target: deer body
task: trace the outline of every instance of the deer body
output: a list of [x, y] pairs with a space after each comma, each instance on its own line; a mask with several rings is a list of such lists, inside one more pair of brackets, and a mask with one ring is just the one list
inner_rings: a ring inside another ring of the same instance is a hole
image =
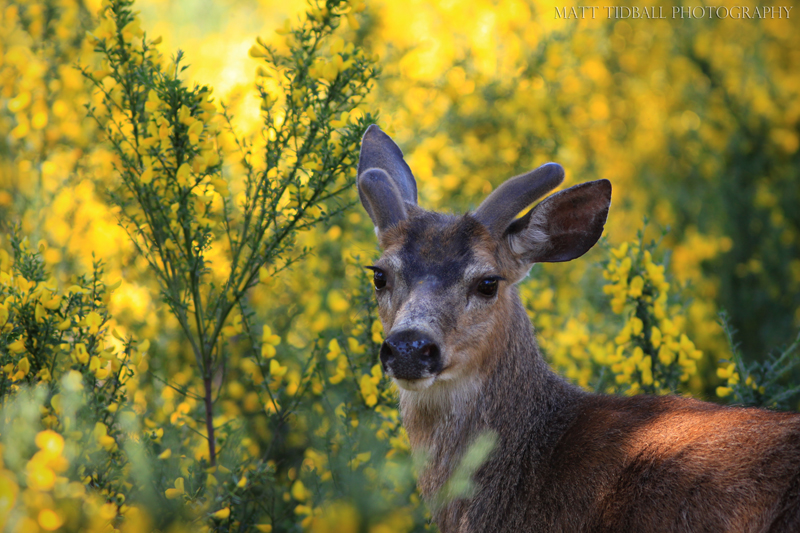
[[[398, 147], [374, 125], [365, 132], [359, 166], [359, 195], [374, 224], [384, 256], [373, 266], [379, 310], [386, 337], [380, 353], [383, 367], [398, 385], [402, 418], [414, 452], [428, 460], [419, 477], [420, 490], [433, 509], [434, 519], [442, 532], [624, 531], [800, 531], [800, 416], [754, 409], [730, 408], [680, 397], [613, 397], [586, 393], [555, 374], [543, 360], [515, 287], [534, 262], [570, 260], [585, 253], [601, 235], [610, 202], [611, 185], [605, 180], [578, 185], [547, 198], [521, 218], [514, 220], [518, 212], [560, 183], [564, 171], [553, 163], [505, 182], [472, 214], [457, 216], [428, 212], [416, 206], [416, 185]], [[496, 435], [496, 446], [472, 476], [473, 492], [448, 495], [448, 483], [477, 437]]]

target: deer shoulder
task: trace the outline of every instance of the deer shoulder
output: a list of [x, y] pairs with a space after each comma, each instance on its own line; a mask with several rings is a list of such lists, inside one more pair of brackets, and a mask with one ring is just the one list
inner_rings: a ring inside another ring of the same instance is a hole
[[[371, 268], [385, 339], [380, 352], [381, 363], [398, 387], [401, 415], [414, 452], [426, 460], [417, 482], [441, 532], [626, 531], [800, 531], [800, 415], [753, 409], [731, 408], [680, 397], [616, 397], [586, 393], [555, 374], [543, 360], [515, 287], [534, 263], [567, 261], [582, 256], [601, 236], [611, 202], [611, 184], [606, 180], [583, 183], [548, 196], [519, 219], [516, 215], [563, 182], [563, 169], [553, 162], [501, 184], [474, 212], [459, 216], [424, 210], [417, 203], [416, 182], [397, 145], [374, 125], [364, 135], [358, 169], [358, 189], [361, 202], [374, 224], [382, 256]], [[487, 446], [484, 462], [469, 473], [470, 491], [457, 491], [452, 480], [462, 475], [477, 442]]]

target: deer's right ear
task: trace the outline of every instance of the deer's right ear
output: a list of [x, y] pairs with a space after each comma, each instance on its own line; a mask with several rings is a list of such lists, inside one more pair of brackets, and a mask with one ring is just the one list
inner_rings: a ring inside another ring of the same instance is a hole
[[375, 124], [368, 127], [362, 139], [358, 168], [358, 189], [361, 202], [372, 220], [379, 234], [407, 217], [406, 204], [417, 205], [416, 182], [398, 146]]
[[604, 179], [577, 185], [552, 195], [541, 202], [522, 217], [511, 223], [506, 229], [505, 236], [512, 250], [524, 263], [568, 261], [581, 256], [595, 244], [602, 234], [611, 202], [611, 183], [607, 180]]

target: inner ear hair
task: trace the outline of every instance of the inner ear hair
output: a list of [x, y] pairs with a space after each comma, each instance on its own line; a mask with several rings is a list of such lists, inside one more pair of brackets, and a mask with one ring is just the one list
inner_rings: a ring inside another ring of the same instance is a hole
[[358, 189], [361, 201], [367, 211], [379, 233], [405, 219], [407, 215], [405, 205], [397, 186], [383, 170], [372, 167], [358, 177]]
[[519, 256], [525, 263], [569, 261], [584, 254], [595, 244], [602, 234], [611, 201], [611, 183], [606, 179], [580, 184], [559, 192], [545, 199], [523, 216], [509, 224], [504, 234], [513, 253]]

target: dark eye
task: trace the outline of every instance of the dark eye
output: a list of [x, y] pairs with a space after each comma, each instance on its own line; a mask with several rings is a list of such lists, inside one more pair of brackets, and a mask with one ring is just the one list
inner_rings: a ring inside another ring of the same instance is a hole
[[496, 277], [491, 277], [483, 279], [479, 282], [476, 289], [478, 293], [484, 296], [488, 297], [492, 297], [496, 295], [498, 289], [498, 285], [500, 278]]
[[373, 270], [373, 282], [375, 286], [376, 290], [382, 290], [386, 285], [387, 281], [387, 277], [385, 272], [375, 267], [366, 267]]

